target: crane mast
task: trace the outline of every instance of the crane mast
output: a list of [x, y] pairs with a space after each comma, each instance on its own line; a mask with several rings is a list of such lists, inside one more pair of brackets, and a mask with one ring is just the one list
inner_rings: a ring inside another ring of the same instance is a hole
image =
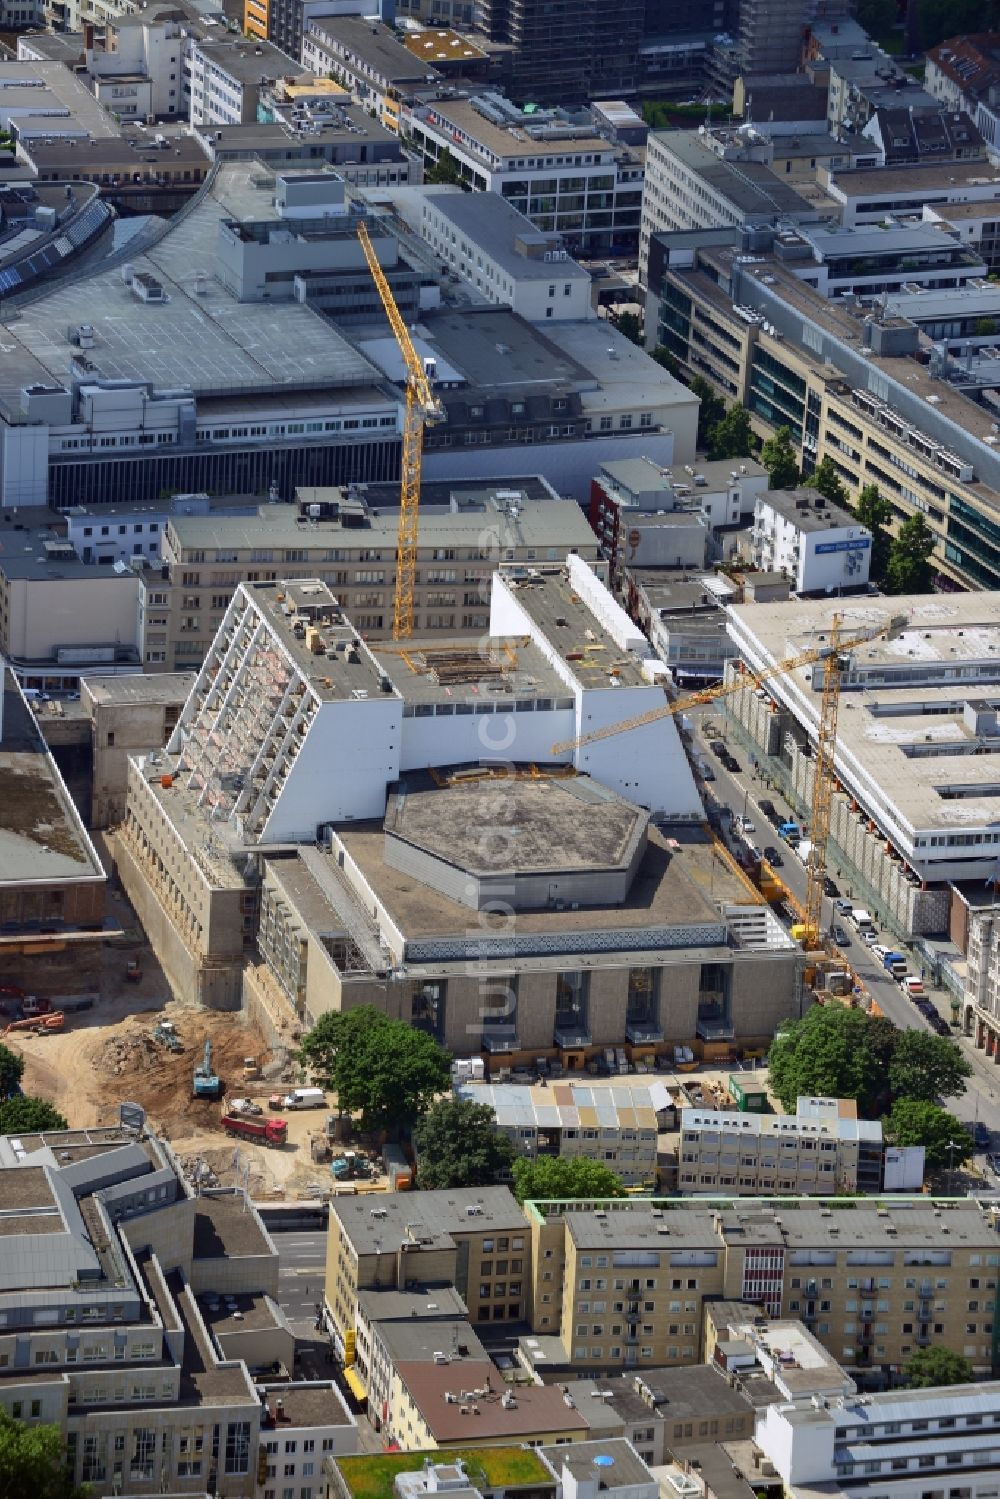
[[393, 607], [393, 640], [409, 639], [413, 632], [415, 589], [424, 426], [443, 418], [443, 409], [431, 386], [429, 377], [417, 352], [371, 242], [366, 222], [362, 219], [357, 224], [357, 233], [387, 318], [403, 358], [406, 371], [406, 391], [401, 464], [400, 514], [397, 538], [396, 573]]

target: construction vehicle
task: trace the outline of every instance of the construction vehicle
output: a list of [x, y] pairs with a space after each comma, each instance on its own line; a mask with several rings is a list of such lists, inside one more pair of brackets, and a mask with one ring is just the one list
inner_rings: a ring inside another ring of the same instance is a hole
[[125, 977], [127, 982], [136, 983], [140, 982], [142, 975], [142, 969], [138, 959], [129, 959], [126, 966]]
[[162, 1020], [157, 1024], [152, 1033], [153, 1039], [173, 1053], [179, 1053], [183, 1051], [183, 1046], [179, 1035], [173, 1023], [167, 1020]]
[[212, 1046], [210, 1038], [205, 1040], [202, 1062], [195, 1067], [193, 1075], [193, 1094], [195, 1098], [215, 1099], [220, 1096], [222, 1089], [221, 1081], [212, 1068]]
[[262, 1144], [268, 1147], [277, 1148], [285, 1145], [287, 1141], [287, 1125], [285, 1121], [271, 1118], [261, 1119], [230, 1113], [221, 1118], [222, 1127], [227, 1133]]
[[244, 1081], [254, 1081], [258, 1079], [260, 1075], [260, 1069], [258, 1061], [255, 1056], [249, 1056], [243, 1058], [242, 1075]]
[[357, 233], [389, 323], [403, 358], [407, 373], [406, 398], [401, 465], [400, 514], [397, 538], [396, 573], [393, 614], [393, 640], [409, 639], [413, 634], [414, 596], [418, 540], [418, 519], [422, 466], [423, 434], [425, 425], [444, 419], [444, 411], [431, 386], [433, 361], [423, 362], [417, 352], [371, 242], [365, 221], [358, 221]]
[[808, 950], [822, 942], [822, 907], [826, 869], [826, 853], [833, 794], [836, 784], [834, 757], [841, 679], [848, 651], [879, 639], [895, 637], [907, 622], [906, 615], [891, 616], [882, 626], [842, 635], [843, 614], [834, 613], [828, 638], [821, 636], [822, 644], [757, 670], [741, 664], [734, 679], [697, 692], [643, 713], [551, 746], [554, 755], [578, 751], [584, 747], [664, 718], [690, 711], [694, 707], [741, 692], [752, 682], [761, 685], [769, 679], [785, 675], [803, 666], [817, 663], [822, 665], [821, 701], [815, 752], [806, 895], [802, 921], [792, 932]]
[[31, 1031], [44, 1034], [62, 1030], [65, 1025], [65, 1016], [63, 1012], [57, 1011], [52, 1013], [30, 1016], [13, 1022], [6, 1027], [3, 1033], [4, 1036], [20, 1031]]
[[371, 1177], [371, 1167], [366, 1157], [359, 1155], [353, 1151], [345, 1151], [343, 1155], [336, 1157], [333, 1161], [331, 1167], [331, 1173], [337, 1181], [342, 1181], [359, 1179], [366, 1180]]
[[225, 1109], [226, 1113], [233, 1115], [248, 1116], [260, 1116], [264, 1113], [262, 1106], [247, 1098], [232, 1098]]

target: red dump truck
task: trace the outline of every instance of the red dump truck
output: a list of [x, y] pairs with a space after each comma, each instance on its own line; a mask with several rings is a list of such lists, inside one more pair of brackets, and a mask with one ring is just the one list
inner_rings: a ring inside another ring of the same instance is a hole
[[271, 1147], [279, 1147], [285, 1145], [287, 1140], [287, 1125], [285, 1121], [271, 1118], [264, 1119], [240, 1115], [226, 1114], [222, 1120], [222, 1126], [229, 1133]]

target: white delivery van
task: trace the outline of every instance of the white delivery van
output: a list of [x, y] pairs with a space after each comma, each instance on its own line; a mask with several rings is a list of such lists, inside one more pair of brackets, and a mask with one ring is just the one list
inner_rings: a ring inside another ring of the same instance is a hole
[[283, 1101], [284, 1109], [301, 1109], [326, 1106], [325, 1096], [322, 1089], [314, 1087], [296, 1089], [286, 1095]]
[[871, 914], [866, 908], [852, 908], [851, 919], [862, 937], [874, 936], [876, 931]]

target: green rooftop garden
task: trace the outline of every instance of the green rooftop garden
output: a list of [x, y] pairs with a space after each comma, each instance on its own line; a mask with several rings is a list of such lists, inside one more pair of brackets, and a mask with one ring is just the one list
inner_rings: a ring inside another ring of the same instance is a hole
[[552, 1482], [552, 1475], [537, 1454], [529, 1449], [514, 1447], [482, 1448], [462, 1450], [423, 1451], [337, 1458], [337, 1466], [353, 1499], [393, 1499], [395, 1478], [398, 1473], [419, 1471], [428, 1459], [436, 1463], [462, 1462], [467, 1476], [474, 1485], [489, 1488], [504, 1488]]

